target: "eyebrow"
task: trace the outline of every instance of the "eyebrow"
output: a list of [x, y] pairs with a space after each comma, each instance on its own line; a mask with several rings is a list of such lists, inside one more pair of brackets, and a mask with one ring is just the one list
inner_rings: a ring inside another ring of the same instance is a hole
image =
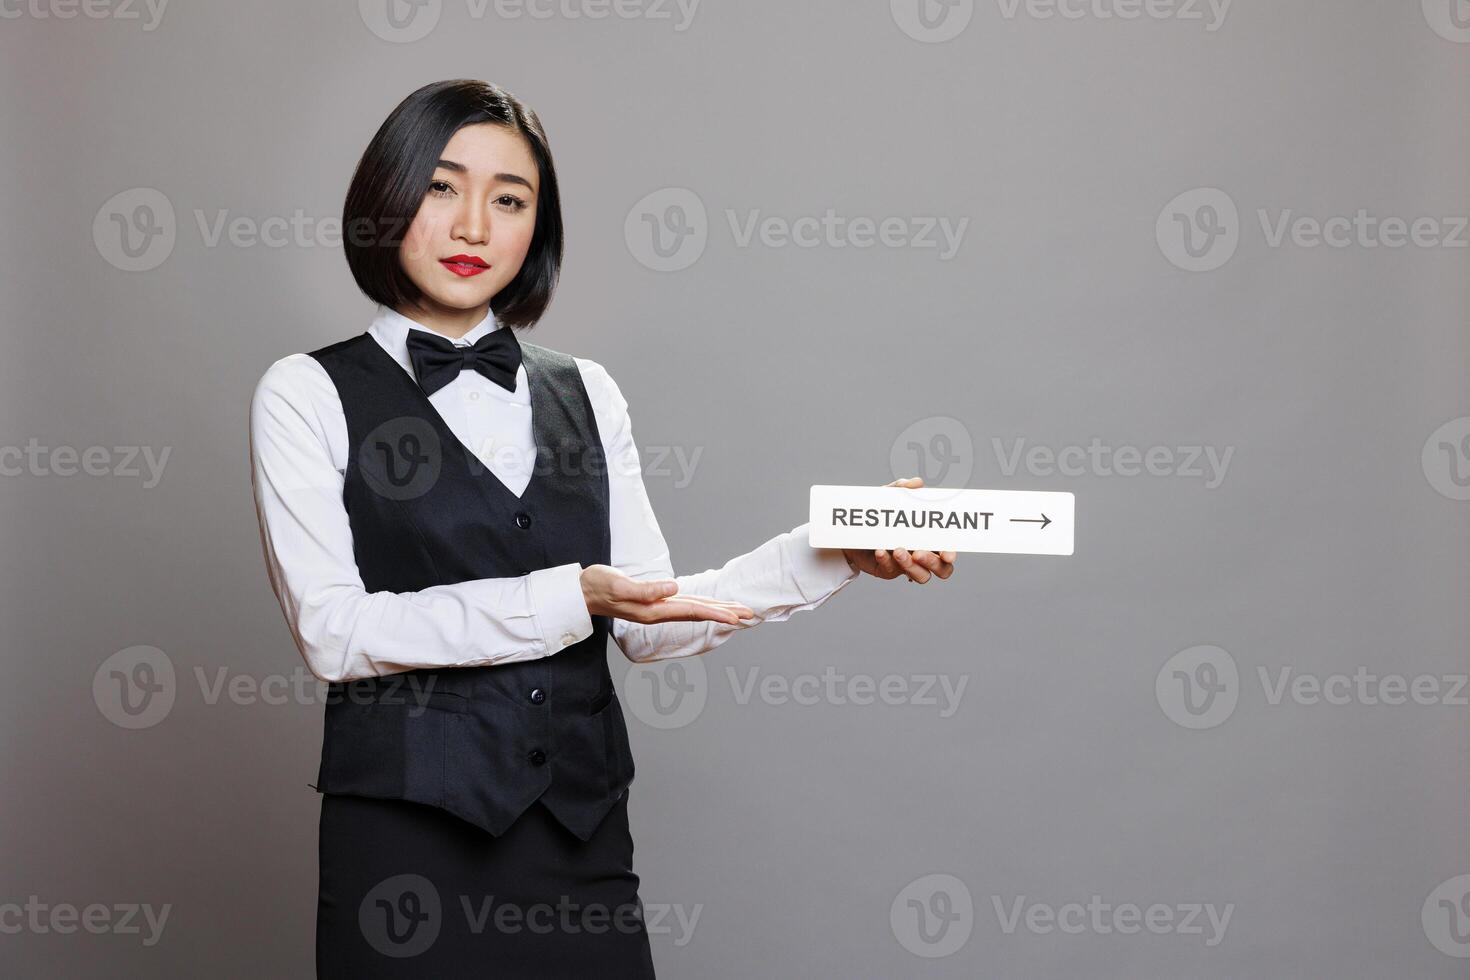
[[[510, 173], [498, 173], [493, 175], [493, 180], [497, 182], [508, 182], [523, 185], [529, 190], [534, 189], [529, 181], [518, 175]], [[440, 159], [437, 163], [437, 168], [457, 173], [467, 173], [467, 168], [458, 162]]]

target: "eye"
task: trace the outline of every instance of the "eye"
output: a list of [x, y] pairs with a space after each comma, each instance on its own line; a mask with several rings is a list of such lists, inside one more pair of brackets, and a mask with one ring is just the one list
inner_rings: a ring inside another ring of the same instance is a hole
[[527, 207], [526, 202], [515, 196], [510, 194], [505, 194], [497, 198], [497, 203], [508, 210], [513, 213], [518, 212]]
[[453, 192], [453, 187], [448, 182], [441, 180], [433, 180], [429, 186], [429, 191], [432, 195], [440, 197], [450, 196]]

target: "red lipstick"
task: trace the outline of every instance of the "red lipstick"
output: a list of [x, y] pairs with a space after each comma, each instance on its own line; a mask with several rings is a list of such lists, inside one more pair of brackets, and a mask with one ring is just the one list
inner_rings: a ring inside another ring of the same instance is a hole
[[452, 272], [462, 277], [471, 277], [482, 273], [490, 268], [489, 264], [479, 257], [465, 254], [459, 254], [440, 260], [441, 264]]

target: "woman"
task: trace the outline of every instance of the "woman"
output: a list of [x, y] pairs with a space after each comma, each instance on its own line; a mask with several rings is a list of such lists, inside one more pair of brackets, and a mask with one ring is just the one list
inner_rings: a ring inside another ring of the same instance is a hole
[[557, 279], [563, 244], [557, 182], [545, 134], [534, 112], [495, 85], [454, 79], [426, 86], [400, 104], [373, 137], [351, 181], [343, 216], [346, 257], [357, 284], [379, 307], [366, 333], [273, 363], [256, 388], [251, 416], [252, 477], [268, 569], [294, 639], [314, 675], [329, 683], [321, 764], [317, 968], [318, 977], [653, 977], [627, 818], [627, 790], [635, 772], [623, 715], [605, 659], [609, 636], [636, 663], [707, 653], [742, 628], [816, 608], [860, 573], [922, 582], [951, 576], [955, 554], [811, 549], [803, 525], [710, 572], [677, 577], [644, 489], [625, 400], [603, 366], [516, 338], [542, 317]]

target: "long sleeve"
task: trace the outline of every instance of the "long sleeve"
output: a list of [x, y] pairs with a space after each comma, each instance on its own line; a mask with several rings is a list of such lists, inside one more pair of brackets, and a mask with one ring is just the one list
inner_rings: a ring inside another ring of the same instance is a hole
[[613, 565], [630, 577], [639, 580], [675, 578], [681, 592], [745, 603], [755, 614], [755, 621], [735, 626], [711, 622], [672, 622], [641, 624], [614, 618], [611, 631], [615, 642], [630, 661], [649, 662], [699, 655], [715, 649], [736, 632], [767, 622], [782, 622], [797, 612], [816, 609], [859, 575], [848, 566], [840, 550], [811, 548], [807, 523], [782, 533], [716, 569], [676, 576], [673, 572], [669, 550], [647, 496], [638, 449], [634, 441], [627, 403], [615, 382], [598, 363], [578, 358], [589, 394], [595, 406], [608, 460]]
[[581, 594], [579, 564], [540, 569], [522, 577], [481, 579], [405, 593], [366, 592], [356, 564], [350, 523], [342, 499], [344, 477], [333, 459], [345, 459], [347, 436], [340, 400], [328, 374], [310, 355], [298, 354], [279, 360], [264, 373], [253, 395], [250, 414], [251, 481], [269, 579], [295, 641], [313, 676], [326, 681], [343, 681], [429, 667], [469, 667], [501, 664], [546, 657], [593, 634], [592, 623]]

